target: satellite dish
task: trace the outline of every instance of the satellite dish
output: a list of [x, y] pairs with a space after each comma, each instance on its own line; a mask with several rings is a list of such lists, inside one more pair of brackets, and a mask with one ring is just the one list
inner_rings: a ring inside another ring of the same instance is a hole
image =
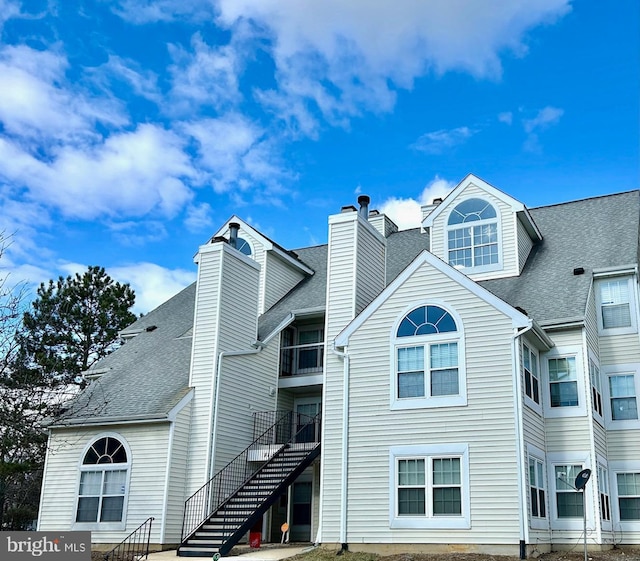
[[584, 469], [579, 472], [575, 479], [574, 486], [575, 490], [583, 490], [587, 483], [590, 477], [591, 473], [591, 469]]

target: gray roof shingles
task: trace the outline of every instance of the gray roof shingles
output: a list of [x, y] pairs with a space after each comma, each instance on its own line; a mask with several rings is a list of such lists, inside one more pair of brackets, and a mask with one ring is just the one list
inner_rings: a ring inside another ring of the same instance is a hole
[[[511, 305], [523, 309], [542, 326], [583, 318], [593, 269], [634, 265], [639, 262], [640, 190], [531, 209], [530, 213], [543, 236], [543, 241], [534, 247], [520, 276], [482, 281], [481, 285]], [[88, 386], [59, 423], [72, 424], [120, 419], [164, 418], [188, 391], [189, 363], [195, 292], [194, 283], [125, 330], [141, 332], [115, 352], [94, 366], [108, 371]], [[297, 257], [314, 271], [259, 318], [258, 338], [263, 339], [275, 330], [292, 311], [324, 307], [326, 302], [327, 244], [295, 250]], [[428, 248], [428, 235], [414, 229], [391, 234], [387, 241], [387, 283], [391, 282], [420, 252]], [[578, 267], [584, 268], [585, 274], [576, 275], [572, 272]], [[145, 331], [148, 326], [158, 326], [153, 331]]]

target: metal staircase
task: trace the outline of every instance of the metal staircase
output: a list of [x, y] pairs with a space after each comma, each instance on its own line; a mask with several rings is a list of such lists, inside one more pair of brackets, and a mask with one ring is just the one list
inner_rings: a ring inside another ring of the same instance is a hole
[[[182, 543], [178, 550], [178, 556], [211, 556], [216, 553], [226, 555], [250, 529], [279, 497], [312, 462], [320, 453], [320, 417], [313, 418], [289, 412], [279, 415], [279, 419], [250, 446], [186, 501]], [[248, 474], [231, 491], [229, 482], [240, 478], [243, 471]], [[270, 457], [257, 464], [253, 461], [262, 454]], [[280, 441], [289, 436], [284, 445], [274, 441]]]

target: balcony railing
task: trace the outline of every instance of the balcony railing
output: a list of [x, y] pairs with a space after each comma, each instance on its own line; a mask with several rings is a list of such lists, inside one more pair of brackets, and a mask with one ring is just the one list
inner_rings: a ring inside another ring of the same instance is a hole
[[324, 342], [289, 346], [281, 347], [281, 376], [293, 376], [317, 373], [321, 373], [323, 369], [324, 347]]

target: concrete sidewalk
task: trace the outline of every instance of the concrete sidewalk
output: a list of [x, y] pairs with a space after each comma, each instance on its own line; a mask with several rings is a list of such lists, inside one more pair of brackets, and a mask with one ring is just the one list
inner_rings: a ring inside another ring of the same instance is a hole
[[[300, 546], [270, 546], [249, 550], [246, 552], [235, 555], [220, 558], [220, 560], [251, 561], [275, 561], [288, 558], [313, 549], [312, 545]], [[190, 557], [178, 558], [174, 549], [162, 552], [148, 554], [148, 561], [165, 561], [181, 559], [185, 559], [185, 561], [192, 559], [197, 560], [211, 560], [212, 556], [202, 557]]]

